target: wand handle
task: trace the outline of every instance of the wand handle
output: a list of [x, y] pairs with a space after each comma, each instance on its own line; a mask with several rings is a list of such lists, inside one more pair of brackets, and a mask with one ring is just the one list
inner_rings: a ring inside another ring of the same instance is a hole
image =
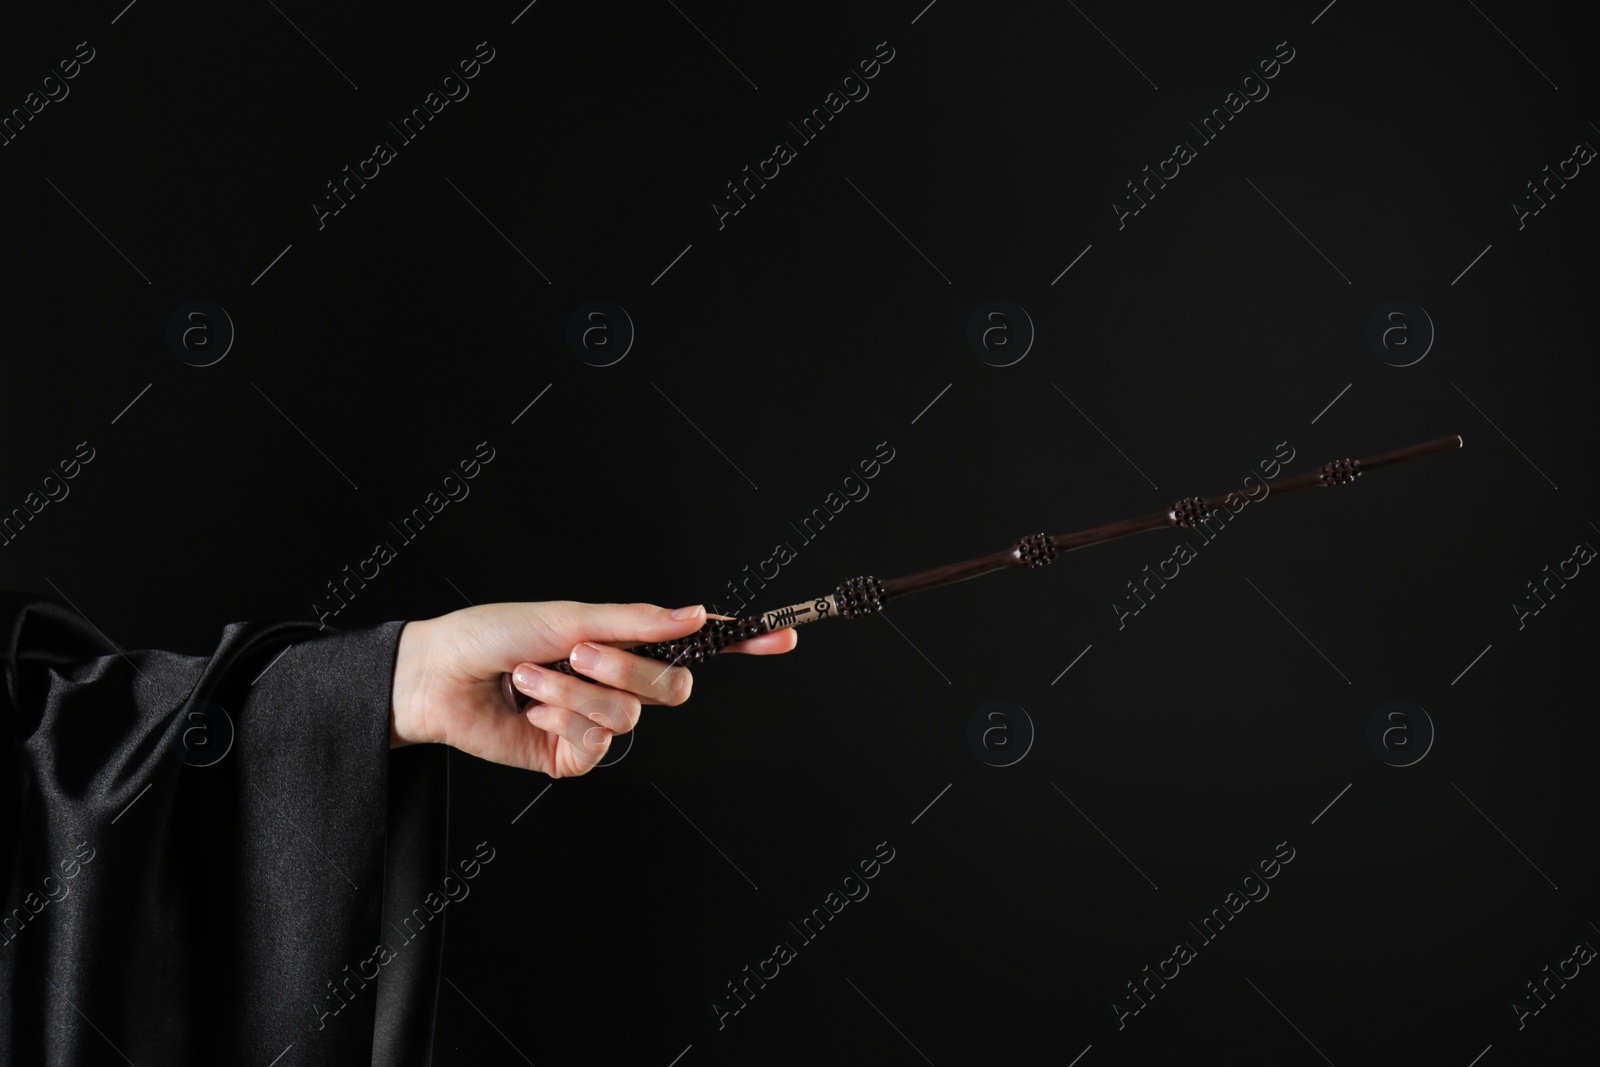
[[[860, 576], [841, 583], [832, 594], [772, 611], [729, 621], [711, 619], [699, 630], [682, 638], [630, 647], [629, 652], [663, 661], [669, 665], [696, 666], [730, 645], [758, 635], [831, 617], [858, 618], [878, 612], [884, 599], [883, 584], [876, 577]], [[533, 701], [514, 687], [508, 672], [502, 676], [502, 690], [509, 703], [520, 712]], [[547, 665], [550, 669], [581, 677], [567, 659]]]

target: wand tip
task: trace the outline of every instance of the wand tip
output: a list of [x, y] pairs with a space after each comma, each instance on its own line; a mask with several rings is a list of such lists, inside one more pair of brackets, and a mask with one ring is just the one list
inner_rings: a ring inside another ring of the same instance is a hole
[[739, 620], [735, 617], [711, 613], [707, 612], [707, 618], [709, 619], [723, 621], [737, 621]]

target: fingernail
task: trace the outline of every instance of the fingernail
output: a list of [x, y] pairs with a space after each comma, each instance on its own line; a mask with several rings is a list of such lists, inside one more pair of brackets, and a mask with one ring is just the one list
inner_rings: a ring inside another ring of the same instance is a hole
[[674, 610], [670, 615], [674, 620], [681, 621], [689, 619], [693, 617], [702, 610], [703, 605], [691, 605]]
[[519, 690], [532, 696], [542, 689], [544, 682], [542, 672], [530, 667], [518, 667], [513, 674], [513, 682]]
[[586, 670], [598, 665], [600, 654], [598, 648], [589, 643], [582, 643], [575, 647], [569, 658], [569, 662], [576, 668], [580, 670]]
[[592, 749], [598, 749], [606, 740], [607, 731], [602, 727], [596, 726], [585, 731], [584, 738], [586, 745]]
[[540, 704], [533, 706], [527, 710], [526, 715], [531, 722], [536, 722], [541, 720], [544, 716], [548, 706]]

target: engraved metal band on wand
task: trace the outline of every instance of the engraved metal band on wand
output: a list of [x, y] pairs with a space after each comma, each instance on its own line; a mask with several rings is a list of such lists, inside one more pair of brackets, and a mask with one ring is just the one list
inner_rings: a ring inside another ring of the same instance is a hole
[[[1166, 510], [1065, 535], [1029, 534], [1004, 551], [890, 580], [865, 575], [845, 580], [829, 595], [733, 620], [710, 619], [702, 629], [683, 638], [631, 647], [629, 651], [676, 665], [695, 666], [734, 643], [766, 633], [830, 618], [854, 619], [876, 614], [889, 599], [1009, 568], [1036, 569], [1050, 564], [1059, 554], [1131, 534], [1165, 527], [1179, 529], [1203, 524], [1223, 508], [1234, 511], [1237, 501], [1255, 499], [1236, 491], [1209, 498], [1190, 497], [1179, 500]], [[1272, 496], [1315, 485], [1334, 486], [1351, 484], [1367, 471], [1462, 447], [1462, 437], [1453, 435], [1364, 458], [1335, 460], [1310, 471], [1262, 483]], [[513, 707], [524, 710], [532, 701], [512, 687], [510, 674], [502, 676], [502, 690]], [[553, 669], [576, 675], [568, 660], [548, 665]]]

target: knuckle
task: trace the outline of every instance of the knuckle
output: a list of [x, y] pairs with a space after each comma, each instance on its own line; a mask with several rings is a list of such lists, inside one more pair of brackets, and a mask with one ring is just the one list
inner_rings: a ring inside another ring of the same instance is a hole
[[693, 688], [693, 678], [691, 672], [684, 668], [674, 668], [668, 680], [668, 704], [676, 706], [688, 700]]
[[619, 732], [632, 728], [633, 716], [630, 708], [637, 706], [629, 695], [619, 692], [595, 704], [589, 711], [589, 717], [595, 723]]
[[587, 702], [582, 710], [585, 717], [595, 724], [610, 729], [617, 734], [632, 730], [641, 716], [642, 708], [640, 700], [632, 694], [616, 691], [602, 698]]

